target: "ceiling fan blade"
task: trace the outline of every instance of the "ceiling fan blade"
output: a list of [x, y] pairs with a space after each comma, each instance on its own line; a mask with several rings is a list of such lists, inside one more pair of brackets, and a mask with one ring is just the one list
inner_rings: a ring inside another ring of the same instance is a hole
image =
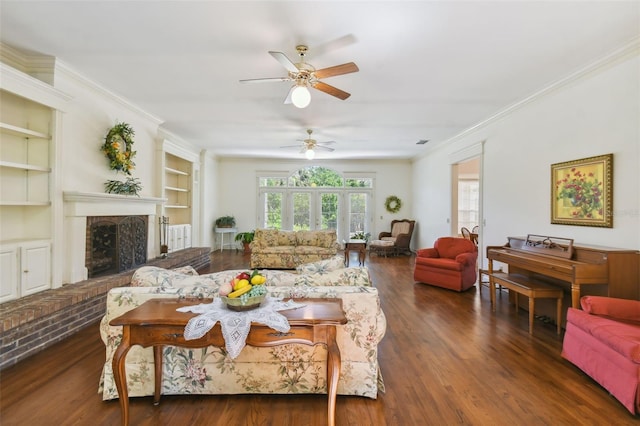
[[269, 55], [270, 54], [279, 62], [290, 72], [295, 73], [299, 72], [298, 68], [284, 53], [280, 52], [273, 51], [269, 51]]
[[328, 147], [320, 145], [316, 145], [313, 149], [320, 150], [331, 152], [335, 151], [335, 149], [333, 148]]
[[321, 142], [317, 142], [317, 145], [331, 145], [337, 143], [334, 141], [325, 141]]
[[336, 97], [342, 100], [344, 100], [350, 97], [350, 94], [337, 88], [322, 82], [318, 81], [311, 85], [316, 89], [324, 92], [328, 94]]
[[242, 83], [256, 83], [273, 82], [277, 82], [290, 81], [292, 80], [288, 77], [278, 77], [274, 78], [266, 78], [250, 79], [238, 80]]
[[293, 85], [295, 86], [292, 86], [288, 92], [288, 93], [283, 103], [286, 104], [292, 104], [292, 95], [293, 89], [297, 86]]
[[339, 65], [321, 69], [314, 72], [315, 76], [319, 79], [340, 75], [351, 73], [359, 71], [359, 69], [355, 63], [350, 62], [343, 64]]
[[282, 146], [279, 148], [298, 148], [302, 145], [298, 144], [295, 144], [297, 145], [292, 145]]

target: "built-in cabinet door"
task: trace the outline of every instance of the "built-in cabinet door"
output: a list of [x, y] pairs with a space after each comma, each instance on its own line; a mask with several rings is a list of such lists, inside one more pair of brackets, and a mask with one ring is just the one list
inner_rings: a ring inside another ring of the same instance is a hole
[[37, 242], [39, 243], [24, 244], [21, 248], [20, 258], [21, 272], [21, 295], [23, 296], [42, 291], [51, 287], [50, 260], [50, 254], [51, 248], [50, 243]]
[[18, 254], [17, 247], [13, 246], [14, 247], [2, 247], [0, 250], [0, 303], [18, 298]]
[[183, 237], [184, 247], [185, 249], [193, 247], [192, 246], [192, 229], [191, 225], [184, 225], [184, 232]]

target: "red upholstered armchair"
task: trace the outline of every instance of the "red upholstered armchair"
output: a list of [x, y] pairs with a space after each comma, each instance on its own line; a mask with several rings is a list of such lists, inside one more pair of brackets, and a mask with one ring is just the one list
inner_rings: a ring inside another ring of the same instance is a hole
[[469, 240], [463, 238], [447, 237], [442, 237], [436, 240], [433, 248], [419, 249], [417, 253], [415, 262], [414, 277], [415, 281], [442, 287], [457, 291], [463, 291], [475, 285], [477, 277], [476, 264], [478, 252], [475, 244]]
[[598, 296], [584, 296], [580, 299], [582, 310], [569, 307], [567, 313], [566, 333], [563, 342], [562, 357], [571, 362], [596, 381], [616, 398], [633, 414], [640, 413], [640, 301]]

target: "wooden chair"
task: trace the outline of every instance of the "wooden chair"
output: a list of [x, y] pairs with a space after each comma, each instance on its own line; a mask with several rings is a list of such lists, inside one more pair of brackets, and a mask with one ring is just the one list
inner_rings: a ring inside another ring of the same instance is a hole
[[471, 232], [468, 228], [464, 227], [461, 228], [461, 233], [463, 237], [464, 238], [470, 240], [471, 240]]
[[415, 224], [414, 220], [403, 219], [401, 220], [393, 220], [391, 223], [391, 232], [381, 232], [377, 240], [372, 241], [369, 247], [370, 251], [379, 254], [401, 254], [410, 252], [410, 243]]

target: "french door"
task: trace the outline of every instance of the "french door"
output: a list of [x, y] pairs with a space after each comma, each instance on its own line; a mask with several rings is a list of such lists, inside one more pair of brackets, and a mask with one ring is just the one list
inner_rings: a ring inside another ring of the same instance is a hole
[[299, 191], [297, 190], [290, 193], [290, 201], [289, 205], [290, 217], [292, 218], [291, 229], [296, 230], [319, 230], [334, 229], [338, 230], [339, 226], [338, 218], [341, 217], [341, 212], [340, 193], [328, 191]]
[[366, 190], [298, 189], [280, 189], [271, 188], [260, 190], [258, 216], [258, 227], [295, 230], [317, 230], [336, 229], [339, 240], [349, 239], [351, 235], [357, 232], [368, 232], [373, 221], [371, 192]]

